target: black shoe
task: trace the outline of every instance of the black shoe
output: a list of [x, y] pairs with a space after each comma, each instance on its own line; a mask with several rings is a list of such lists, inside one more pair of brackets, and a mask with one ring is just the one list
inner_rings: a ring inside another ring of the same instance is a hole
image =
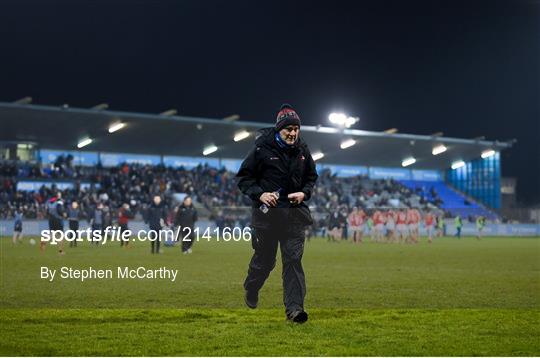
[[287, 314], [287, 319], [293, 322], [301, 324], [306, 322], [308, 319], [308, 313], [302, 310], [297, 310], [299, 311], [295, 311], [289, 314]]
[[246, 290], [244, 298], [246, 304], [249, 308], [254, 309], [257, 307], [258, 301], [258, 293], [256, 290], [255, 292], [249, 291]]

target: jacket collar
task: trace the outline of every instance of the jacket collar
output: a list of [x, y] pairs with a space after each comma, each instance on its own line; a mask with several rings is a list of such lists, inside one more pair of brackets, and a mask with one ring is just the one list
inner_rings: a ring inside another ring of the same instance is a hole
[[[277, 143], [275, 136], [277, 132], [274, 127], [263, 128], [258, 130], [256, 134], [255, 140], [255, 144], [258, 146], [267, 145], [276, 148], [282, 149]], [[295, 144], [289, 147], [292, 149], [304, 147], [305, 143], [300, 135]]]

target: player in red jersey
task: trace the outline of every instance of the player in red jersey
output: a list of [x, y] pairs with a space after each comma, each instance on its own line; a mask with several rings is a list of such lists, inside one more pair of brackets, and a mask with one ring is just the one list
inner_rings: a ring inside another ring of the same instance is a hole
[[428, 211], [425, 215], [424, 218], [424, 223], [428, 237], [428, 243], [432, 243], [433, 233], [435, 221], [435, 217], [432, 213]]
[[410, 242], [414, 243], [418, 243], [418, 226], [420, 219], [420, 215], [417, 209], [409, 209], [407, 212], [407, 221], [409, 232], [409, 236]]
[[398, 236], [398, 242], [406, 242], [408, 239], [408, 234], [409, 232], [407, 224], [407, 215], [405, 211], [406, 210], [402, 210], [397, 213], [396, 227]]
[[375, 231], [375, 241], [379, 242], [383, 240], [384, 226], [385, 221], [384, 214], [380, 211], [378, 210], [377, 209], [373, 215], [373, 219]]
[[352, 212], [349, 214], [348, 219], [349, 228], [352, 234], [353, 243], [361, 243], [364, 229], [364, 220], [365, 214], [362, 210], [358, 210], [358, 208], [354, 207]]
[[387, 237], [389, 242], [394, 242], [396, 239], [396, 226], [397, 214], [393, 210], [389, 210], [386, 214], [386, 223]]

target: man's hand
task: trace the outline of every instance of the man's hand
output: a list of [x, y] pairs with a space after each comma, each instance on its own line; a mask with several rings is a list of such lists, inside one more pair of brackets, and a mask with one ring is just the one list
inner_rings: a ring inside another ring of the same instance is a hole
[[275, 193], [269, 192], [265, 192], [260, 196], [259, 200], [265, 204], [270, 207], [274, 207], [277, 205], [277, 201], [278, 197]]
[[297, 205], [301, 203], [304, 199], [305, 198], [305, 194], [302, 192], [296, 192], [288, 195], [288, 198], [291, 204]]

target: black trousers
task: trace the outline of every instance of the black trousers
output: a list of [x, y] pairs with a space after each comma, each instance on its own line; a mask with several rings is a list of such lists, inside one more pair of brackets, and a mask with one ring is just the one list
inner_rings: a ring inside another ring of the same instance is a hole
[[[96, 224], [94, 223], [92, 227], [92, 231], [95, 231], [101, 233], [102, 236], [103, 234], [103, 229], [102, 224]], [[96, 246], [100, 245], [101, 241], [96, 240], [98, 239], [97, 234], [93, 239], [92, 243], [96, 245]], [[102, 239], [103, 241], [103, 236]]]
[[[120, 236], [122, 237], [122, 233], [128, 230], [128, 224], [120, 224], [119, 227]], [[126, 247], [129, 243], [129, 241], [125, 241], [121, 239], [120, 241], [120, 245], [121, 247], [125, 245]], [[130, 240], [129, 237], [128, 240]]]
[[160, 233], [162, 229], [161, 227], [153, 227], [151, 226], [149, 227], [151, 231], [155, 231], [157, 236], [155, 240], [150, 240], [151, 244], [151, 254], [159, 254], [160, 252], [161, 239], [160, 238]]
[[193, 228], [191, 228], [191, 229], [188, 236], [185, 238], [183, 236], [180, 238], [182, 241], [182, 252], [185, 252], [189, 250], [193, 246], [194, 240]]
[[[152, 241], [151, 242], [151, 254], [159, 254], [160, 252], [160, 246], [161, 242], [159, 238], [159, 236], [156, 240]], [[158, 232], [159, 234], [159, 231]]]
[[276, 225], [272, 228], [266, 229], [252, 228], [252, 244], [254, 252], [250, 262], [247, 276], [244, 283], [244, 288], [248, 291], [259, 291], [275, 266], [276, 260], [277, 248], [279, 243], [281, 252], [283, 271], [282, 270], [283, 290], [283, 301], [285, 306], [286, 314], [299, 310], [304, 310], [304, 300], [306, 293], [305, 277], [301, 261], [303, 255], [305, 238], [304, 227], [292, 225]]
[[[72, 230], [76, 232], [79, 228], [79, 221], [77, 220], [69, 220], [69, 230]], [[77, 247], [77, 241], [76, 239], [72, 241], [70, 241], [70, 247]]]

